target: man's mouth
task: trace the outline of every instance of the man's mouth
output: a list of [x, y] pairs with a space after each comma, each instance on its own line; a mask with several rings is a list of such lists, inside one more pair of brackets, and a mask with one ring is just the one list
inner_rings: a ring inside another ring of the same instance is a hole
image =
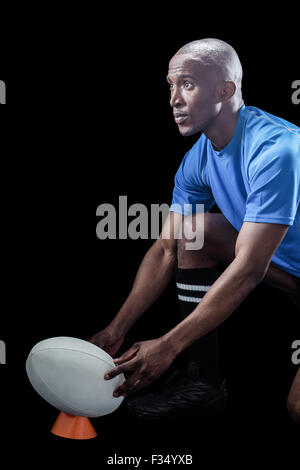
[[174, 117], [175, 121], [177, 124], [181, 124], [187, 119], [188, 115], [184, 113], [174, 113]]

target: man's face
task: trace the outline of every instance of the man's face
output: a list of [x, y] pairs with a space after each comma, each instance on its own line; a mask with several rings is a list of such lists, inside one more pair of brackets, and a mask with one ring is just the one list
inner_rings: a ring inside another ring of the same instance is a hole
[[205, 130], [211, 125], [212, 121], [218, 114], [218, 108], [216, 92], [217, 88], [217, 75], [211, 67], [205, 66], [197, 60], [186, 54], [176, 55], [170, 60], [168, 75], [167, 79], [170, 85], [170, 89], [171, 95], [170, 104], [173, 108], [174, 117], [180, 132], [184, 136], [188, 136]]

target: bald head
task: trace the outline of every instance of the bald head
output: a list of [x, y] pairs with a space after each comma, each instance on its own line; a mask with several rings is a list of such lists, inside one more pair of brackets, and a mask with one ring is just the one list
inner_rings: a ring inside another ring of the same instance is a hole
[[211, 69], [212, 73], [217, 73], [222, 80], [234, 82], [237, 88], [241, 88], [242, 74], [242, 67], [238, 55], [232, 46], [222, 40], [211, 38], [206, 38], [208, 39], [195, 40], [181, 47], [175, 55], [189, 55], [192, 59], [197, 60], [206, 67]]
[[208, 38], [191, 42], [180, 48], [170, 61], [167, 79], [169, 83], [171, 95], [170, 103], [172, 107], [176, 122], [182, 135], [191, 135], [199, 131], [203, 131], [212, 127], [217, 120], [227, 122], [229, 116], [235, 115], [243, 104], [241, 87], [242, 79], [242, 67], [238, 55], [230, 45], [221, 40]]

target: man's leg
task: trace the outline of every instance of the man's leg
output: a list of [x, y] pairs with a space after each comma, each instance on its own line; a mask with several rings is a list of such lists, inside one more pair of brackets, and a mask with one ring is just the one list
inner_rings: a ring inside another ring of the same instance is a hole
[[[186, 243], [190, 241], [191, 236], [196, 227], [196, 218], [204, 215], [194, 215], [185, 219], [184, 223], [186, 236], [179, 240], [177, 245], [178, 267], [184, 269], [214, 267], [221, 263], [231, 263], [235, 256], [235, 246], [238, 233], [225, 217], [222, 213], [206, 213], [204, 216], [204, 247], [200, 250], [186, 250]], [[300, 295], [298, 280], [290, 274], [282, 270], [271, 262], [263, 282], [275, 288], [287, 293], [290, 297], [298, 300]]]
[[[219, 261], [229, 261], [234, 255], [234, 240], [237, 236], [237, 232], [232, 227], [223, 216], [219, 218], [219, 214], [209, 214], [207, 218], [205, 214], [205, 224], [204, 245], [201, 250], [187, 250], [186, 245], [193, 229], [194, 232], [197, 228], [195, 225], [197, 215], [183, 219], [184, 227], [183, 238], [177, 241], [177, 249], [178, 267], [175, 275], [181, 320], [187, 317], [196, 307], [210, 288], [220, 275], [218, 267]], [[199, 368], [199, 375], [213, 385], [218, 387], [222, 381], [222, 376], [219, 365], [218, 340], [218, 330], [215, 329], [195, 342], [181, 355], [191, 362], [197, 364]], [[214, 254], [214, 250], [219, 253], [222, 252], [222, 258], [217, 260]], [[222, 233], [222, 237], [218, 234]]]
[[[204, 274], [210, 270], [215, 270], [219, 263], [231, 264], [235, 256], [235, 246], [238, 233], [228, 221], [223, 214], [208, 213], [204, 215], [204, 247], [200, 250], [186, 250], [186, 243], [191, 241], [191, 235], [196, 230], [196, 217], [203, 217], [203, 215], [194, 215], [185, 219], [184, 224], [185, 228], [184, 233], [186, 237], [179, 240], [177, 245], [178, 267], [181, 272], [186, 271], [188, 278], [189, 274], [189, 270], [199, 269], [199, 283], [202, 283], [201, 276], [201, 269]], [[285, 292], [294, 305], [299, 311], [300, 305], [300, 298], [299, 279], [280, 269], [271, 262], [263, 282], [281, 291]], [[288, 399], [288, 410], [294, 421], [299, 423], [300, 403], [300, 373], [298, 371], [290, 391]], [[197, 348], [196, 344], [193, 348]]]

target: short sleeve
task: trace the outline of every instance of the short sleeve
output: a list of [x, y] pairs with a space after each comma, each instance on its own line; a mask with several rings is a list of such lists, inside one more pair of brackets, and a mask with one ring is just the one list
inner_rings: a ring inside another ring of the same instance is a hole
[[300, 191], [300, 162], [299, 145], [293, 146], [282, 146], [279, 148], [270, 148], [264, 153], [260, 157], [251, 170], [250, 185], [250, 191], [247, 198], [244, 221], [274, 223], [288, 225], [293, 225], [299, 203]]
[[197, 208], [197, 204], [204, 204], [204, 212], [208, 212], [210, 208], [214, 205], [214, 198], [210, 187], [205, 184], [203, 176], [205, 171], [205, 156], [201, 155], [200, 148], [198, 141], [190, 151], [185, 156], [175, 176], [173, 195], [170, 211], [188, 215], [189, 214], [198, 212]]

